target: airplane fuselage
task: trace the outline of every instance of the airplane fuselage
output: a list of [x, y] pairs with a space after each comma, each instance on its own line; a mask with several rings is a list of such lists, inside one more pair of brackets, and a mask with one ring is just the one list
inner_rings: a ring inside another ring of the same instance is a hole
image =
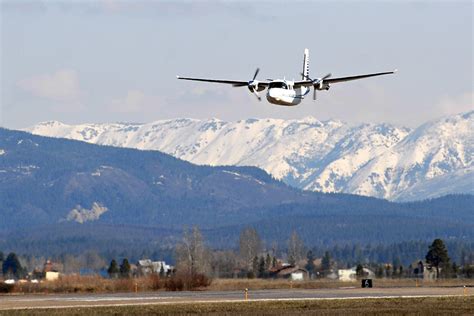
[[273, 104], [287, 106], [291, 106], [296, 105], [300, 103], [302, 99], [301, 97], [297, 98], [296, 95], [296, 91], [294, 90], [287, 90], [279, 88], [271, 88], [273, 89], [268, 89], [266, 96], [266, 98], [268, 102]]
[[309, 91], [309, 89], [305, 87], [302, 87], [294, 89], [293, 87], [294, 81], [278, 80], [274, 80], [270, 85], [267, 91], [266, 98], [268, 102], [273, 104], [285, 106], [292, 106], [300, 104], [303, 99]]

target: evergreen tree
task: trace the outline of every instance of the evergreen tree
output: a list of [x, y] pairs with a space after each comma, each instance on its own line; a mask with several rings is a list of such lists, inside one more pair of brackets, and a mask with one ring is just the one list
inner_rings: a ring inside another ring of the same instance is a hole
[[324, 274], [326, 274], [330, 271], [331, 267], [331, 259], [329, 251], [326, 251], [322, 259], [321, 263], [321, 267]]
[[269, 271], [272, 266], [272, 259], [269, 253], [268, 252], [265, 260], [265, 270], [268, 271]]
[[455, 263], [457, 262], [453, 262], [451, 269], [452, 273], [452, 277], [455, 278], [457, 278], [457, 275], [459, 271], [459, 266]]
[[314, 257], [313, 253], [311, 250], [307, 252], [307, 262], [305, 266], [305, 267], [308, 272], [310, 276], [310, 277], [314, 274], [315, 270]]
[[277, 260], [275, 256], [273, 256], [272, 259], [272, 268], [275, 268], [277, 265]]
[[449, 268], [449, 263], [450, 259], [448, 255], [448, 252], [444, 244], [444, 242], [440, 239], [435, 239], [430, 247], [428, 252], [425, 258], [427, 263], [431, 265], [436, 268], [436, 277], [439, 278], [439, 269], [440, 267], [446, 270], [450, 269]]
[[363, 267], [361, 264], [358, 264], [356, 268], [356, 276], [359, 277], [359, 278], [364, 276], [364, 272]]
[[164, 265], [162, 264], [160, 268], [159, 275], [161, 278], [165, 277]]
[[258, 277], [258, 274], [259, 260], [258, 256], [255, 256], [252, 261], [252, 271], [256, 277], [257, 275]]
[[263, 256], [259, 259], [258, 271], [258, 275], [260, 278], [264, 278], [266, 276], [265, 269], [265, 260]]
[[290, 255], [288, 258], [288, 263], [291, 265], [296, 265], [296, 261], [294, 257]]
[[120, 271], [120, 270], [117, 263], [115, 259], [114, 258], [111, 262], [109, 267], [107, 271], [109, 275], [110, 278], [116, 278], [118, 275]]
[[131, 267], [127, 258], [124, 258], [121, 265], [120, 266], [120, 273], [121, 277], [126, 278], [130, 277], [131, 269]]
[[4, 255], [2, 251], [0, 251], [0, 262], [3, 262], [4, 260]]
[[11, 252], [3, 262], [2, 267], [2, 272], [4, 276], [9, 277], [21, 278], [25, 275], [25, 271], [21, 265], [19, 260], [16, 254]]
[[376, 271], [375, 273], [377, 277], [378, 278], [382, 278], [384, 274], [384, 270], [383, 265], [379, 264], [380, 265], [377, 265]]

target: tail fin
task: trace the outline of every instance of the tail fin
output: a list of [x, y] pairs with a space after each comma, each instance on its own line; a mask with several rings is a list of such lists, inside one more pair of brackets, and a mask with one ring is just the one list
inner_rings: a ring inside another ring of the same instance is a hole
[[302, 80], [307, 80], [309, 77], [309, 49], [306, 48], [304, 51], [303, 71], [302, 74]]

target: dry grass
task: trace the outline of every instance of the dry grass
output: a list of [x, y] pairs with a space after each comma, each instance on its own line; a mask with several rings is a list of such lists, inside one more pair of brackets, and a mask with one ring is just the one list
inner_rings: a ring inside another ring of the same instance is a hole
[[28, 282], [15, 284], [9, 292], [12, 293], [42, 293], [46, 294], [51, 293], [105, 293], [128, 292], [144, 292], [162, 290], [178, 291], [187, 290], [201, 290], [211, 284], [211, 280], [204, 276], [199, 274], [193, 277], [185, 275], [177, 275], [170, 278], [161, 278], [157, 275], [153, 275], [137, 278], [111, 279], [105, 278], [98, 276], [83, 276], [71, 275], [61, 276], [58, 280], [52, 281], [44, 281], [36, 284]]
[[[13, 293], [97, 293], [136, 292], [144, 292], [170, 289], [173, 289], [172, 284], [156, 276], [151, 276], [138, 278], [122, 279], [108, 279], [97, 276], [62, 276], [58, 281], [45, 281], [38, 284], [27, 283], [17, 284], [13, 287]], [[272, 289], [287, 289], [291, 288], [300, 289], [317, 289], [349, 287], [360, 287], [360, 281], [348, 282], [344, 282], [328, 280], [291, 281], [279, 279], [274, 280], [270, 279], [214, 279], [209, 286], [198, 287], [199, 290], [223, 291], [232, 290], [241, 290], [247, 288], [251, 290]], [[387, 287], [416, 287], [416, 280], [406, 279], [374, 279], [374, 287], [382, 288]], [[443, 286], [460, 286], [467, 285], [474, 286], [474, 280], [462, 279], [452, 279], [450, 280], [428, 281], [420, 281], [417, 285], [422, 287]], [[189, 287], [184, 286], [173, 288], [176, 290], [189, 289]]]
[[46, 281], [36, 284], [28, 283], [16, 284], [13, 289], [14, 293], [90, 293], [123, 292], [146, 291], [150, 291], [157, 290], [163, 287], [160, 279], [155, 277], [148, 277], [124, 279], [106, 279], [99, 276], [74, 276], [62, 276], [59, 280], [53, 281]]
[[[411, 314], [420, 315], [471, 315], [474, 310], [474, 297], [409, 298], [371, 299], [337, 300], [290, 301], [282, 301], [219, 303], [181, 303], [162, 305], [164, 304], [137, 306], [120, 306], [75, 308], [14, 310], [15, 315], [125, 315], [194, 315], [198, 314], [213, 315], [308, 315], [403, 315]], [[12, 311], [0, 311], [0, 315], [9, 315]]]
[[[290, 288], [307, 289], [321, 289], [330, 288], [353, 287], [360, 287], [360, 281], [346, 282], [336, 281], [324, 279], [320, 280], [297, 281], [293, 281], [278, 279], [273, 280], [271, 279], [215, 279], [207, 289], [215, 291], [234, 290], [241, 290], [246, 288], [254, 290], [263, 289], [286, 289]], [[445, 279], [447, 280], [429, 281], [418, 281], [418, 286], [422, 287], [457, 286], [462, 286], [467, 285], [474, 286], [474, 279]], [[417, 286], [417, 282], [412, 279], [374, 279], [374, 287], [413, 287]]]

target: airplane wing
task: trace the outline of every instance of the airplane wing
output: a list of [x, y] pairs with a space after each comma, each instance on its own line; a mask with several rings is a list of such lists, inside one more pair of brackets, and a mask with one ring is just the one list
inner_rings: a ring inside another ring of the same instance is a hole
[[[186, 80], [199, 81], [204, 82], [219, 83], [226, 84], [230, 84], [235, 87], [247, 86], [249, 85], [249, 81], [244, 81], [224, 80], [209, 79], [197, 78], [193, 78], [183, 77], [177, 76], [177, 79]], [[258, 85], [261, 86], [268, 86], [269, 82], [262, 82], [258, 81]]]
[[347, 77], [333, 78], [325, 79], [324, 82], [329, 84], [334, 83], [343, 82], [348, 81], [361, 79], [371, 77], [385, 75], [389, 74], [393, 74], [397, 71], [395, 69], [394, 71], [386, 72], [376, 73], [361, 75], [351, 76]]
[[[393, 70], [395, 71], [385, 72], [375, 73], [360, 75], [344, 77], [323, 79], [323, 82], [329, 84], [348, 81], [356, 80], [371, 77], [397, 73], [395, 72], [398, 70]], [[296, 81], [294, 84], [295, 87], [300, 86], [312, 86], [314, 81], [310, 80], [305, 80], [303, 81]]]

